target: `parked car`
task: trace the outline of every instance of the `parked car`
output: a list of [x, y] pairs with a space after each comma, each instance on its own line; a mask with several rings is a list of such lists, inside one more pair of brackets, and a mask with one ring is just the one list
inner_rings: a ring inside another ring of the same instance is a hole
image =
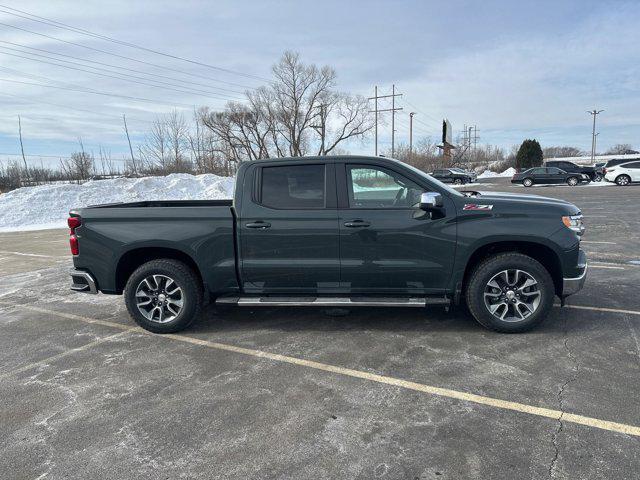
[[588, 175], [590, 181], [598, 182], [602, 180], [602, 172], [597, 167], [593, 166], [581, 166], [569, 161], [545, 161], [545, 167], [555, 167], [569, 173], [584, 174]]
[[450, 169], [456, 172], [468, 175], [471, 180], [471, 182], [475, 182], [477, 179], [477, 173], [471, 170], [467, 170], [457, 167], [453, 167]]
[[123, 294], [129, 314], [142, 328], [162, 334], [186, 329], [199, 315], [204, 299], [219, 305], [260, 306], [421, 307], [434, 304], [450, 306], [465, 302], [478, 323], [502, 332], [523, 332], [540, 323], [550, 311], [555, 295], [562, 299], [582, 289], [588, 266], [579, 241], [584, 231], [580, 209], [567, 201], [530, 195], [459, 192], [415, 168], [394, 160], [374, 157], [334, 156], [261, 160], [239, 165], [233, 200], [142, 201], [89, 207], [69, 212], [70, 242], [73, 257], [72, 290], [91, 293]]
[[607, 168], [605, 178], [607, 181], [614, 182], [620, 186], [626, 186], [633, 182], [640, 182], [640, 161], [632, 161], [630, 162]]
[[602, 168], [603, 173], [603, 177], [606, 176], [607, 171], [611, 168], [619, 165], [631, 162], [640, 161], [639, 159], [632, 159], [614, 158], [616, 159], [607, 160], [609, 161], [605, 162]]
[[431, 174], [432, 177], [435, 178], [444, 183], [452, 183], [458, 185], [469, 183], [473, 182], [473, 177], [469, 173], [462, 171], [457, 171], [460, 169], [450, 168], [445, 169], [441, 169], [435, 170]]
[[526, 187], [530, 187], [535, 184], [566, 184], [574, 186], [584, 182], [588, 183], [590, 180], [588, 174], [572, 173], [567, 172], [555, 167], [534, 167], [523, 172], [517, 173], [511, 178], [511, 183], [520, 183]]

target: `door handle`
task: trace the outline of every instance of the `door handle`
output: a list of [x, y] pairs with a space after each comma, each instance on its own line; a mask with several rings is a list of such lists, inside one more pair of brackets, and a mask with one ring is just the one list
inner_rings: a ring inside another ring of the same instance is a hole
[[344, 223], [344, 226], [348, 228], [362, 228], [369, 227], [370, 223], [363, 220], [358, 219], [356, 220], [349, 221]]
[[270, 228], [271, 224], [267, 222], [261, 221], [257, 221], [255, 222], [251, 222], [244, 225], [248, 228], [259, 229], [265, 229]]

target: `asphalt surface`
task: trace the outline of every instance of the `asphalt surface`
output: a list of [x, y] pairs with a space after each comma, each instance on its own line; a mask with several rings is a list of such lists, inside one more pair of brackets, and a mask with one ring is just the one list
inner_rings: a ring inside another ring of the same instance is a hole
[[640, 186], [538, 187], [526, 190], [499, 180], [472, 188], [532, 193], [571, 200], [582, 209], [588, 226], [583, 245], [591, 265], [585, 289], [570, 299], [568, 308], [555, 308], [543, 326], [528, 334], [506, 335], [486, 331], [462, 311], [446, 313], [439, 309], [355, 309], [345, 316], [330, 316], [316, 309], [208, 309], [203, 319], [190, 330], [171, 337], [146, 334], [129, 321], [121, 297], [72, 294], [68, 289], [69, 256], [66, 230], [0, 233], [0, 479], [57, 478], [128, 478], [445, 479], [638, 478], [640, 465], [640, 298], [636, 289], [640, 281]]

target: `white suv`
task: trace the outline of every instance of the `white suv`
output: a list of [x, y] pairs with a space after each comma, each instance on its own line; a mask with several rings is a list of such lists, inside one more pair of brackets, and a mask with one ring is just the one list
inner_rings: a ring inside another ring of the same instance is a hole
[[640, 182], [640, 161], [634, 161], [610, 167], [605, 169], [605, 178], [607, 181], [614, 182], [620, 186], [625, 186], [633, 182]]

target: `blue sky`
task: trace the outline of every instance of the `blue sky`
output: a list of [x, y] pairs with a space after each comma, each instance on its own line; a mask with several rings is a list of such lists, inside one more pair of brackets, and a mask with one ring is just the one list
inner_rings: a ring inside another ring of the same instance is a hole
[[[448, 116], [457, 133], [465, 123], [478, 125], [480, 142], [507, 147], [529, 137], [538, 138], [544, 146], [565, 144], [590, 149], [591, 119], [586, 110], [594, 108], [606, 110], [598, 117], [599, 145], [602, 149], [617, 143], [640, 144], [640, 2], [596, 1], [448, 1], [262, 1], [168, 2], [0, 1], [0, 23], [37, 32], [33, 34], [0, 24], [0, 161], [20, 152], [17, 136], [17, 115], [21, 114], [26, 153], [30, 155], [67, 155], [76, 150], [79, 137], [94, 154], [101, 146], [117, 157], [128, 151], [120, 118], [126, 113], [134, 143], [140, 142], [154, 117], [177, 107], [190, 114], [194, 106], [222, 107], [225, 100], [217, 95], [240, 95], [220, 88], [238, 91], [264, 83], [255, 77], [269, 77], [270, 67], [286, 49], [298, 51], [305, 61], [336, 67], [340, 89], [370, 96], [376, 83], [385, 94], [394, 82], [403, 96], [399, 103], [405, 110], [398, 115], [397, 139], [405, 142], [408, 135], [408, 111], [417, 111], [414, 136], [437, 136], [441, 119]], [[22, 58], [26, 46], [127, 68], [147, 74], [160, 74], [178, 79], [171, 91], [91, 74]], [[7, 6], [129, 42], [245, 74], [239, 75], [191, 64], [90, 37], [1, 12]], [[159, 68], [36, 35], [38, 33], [165, 67]], [[32, 85], [38, 82], [71, 89], [86, 89], [149, 100], [145, 101]], [[352, 153], [373, 153], [372, 141], [349, 145]], [[215, 91], [216, 95], [174, 91], [186, 88]], [[389, 140], [389, 125], [381, 128], [382, 149]]]

